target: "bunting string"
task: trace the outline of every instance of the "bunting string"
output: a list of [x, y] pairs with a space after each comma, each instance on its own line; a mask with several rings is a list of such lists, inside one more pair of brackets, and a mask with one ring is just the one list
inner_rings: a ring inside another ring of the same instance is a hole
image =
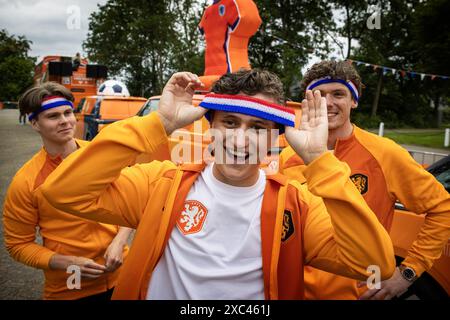
[[394, 75], [399, 74], [403, 79], [406, 75], [411, 79], [420, 78], [421, 82], [427, 77], [432, 80], [439, 79], [448, 80], [450, 77], [448, 76], [432, 74], [422, 73], [418, 72], [392, 68], [380, 65], [373, 64], [357, 60], [347, 59], [350, 64], [356, 64], [357, 66], [361, 66], [372, 67], [374, 72], [380, 69], [384, 75], [391, 73]]

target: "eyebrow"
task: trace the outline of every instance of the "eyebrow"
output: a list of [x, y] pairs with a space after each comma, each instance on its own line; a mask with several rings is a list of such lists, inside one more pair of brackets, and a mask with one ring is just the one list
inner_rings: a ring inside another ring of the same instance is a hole
[[338, 88], [340, 89], [335, 89], [328, 91], [323, 90], [319, 90], [322, 94], [325, 93], [325, 94], [328, 93], [334, 93], [339, 92], [346, 93], [348, 92], [344, 89]]
[[222, 120], [240, 120], [240, 118], [236, 116], [232, 115], [224, 115], [222, 118]]
[[61, 113], [57, 112], [50, 112], [52, 113], [47, 113], [46, 116], [49, 116], [58, 115]]
[[268, 127], [270, 126], [270, 122], [262, 120], [253, 120], [249, 122], [255, 124], [256, 124]]
[[70, 109], [66, 109], [66, 110], [59, 112], [55, 112], [47, 113], [46, 115], [47, 117], [54, 116], [55, 116], [69, 112], [71, 112], [74, 110]]

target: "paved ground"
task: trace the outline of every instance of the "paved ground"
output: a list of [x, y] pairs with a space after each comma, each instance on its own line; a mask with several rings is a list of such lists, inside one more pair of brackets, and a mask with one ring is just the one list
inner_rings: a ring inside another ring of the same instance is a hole
[[[39, 150], [41, 143], [39, 136], [35, 133], [29, 125], [21, 126], [18, 122], [19, 114], [17, 110], [7, 110], [0, 110], [0, 206], [3, 207], [4, 198], [9, 184], [16, 171]], [[0, 229], [0, 299], [41, 299], [42, 295], [43, 281], [43, 274], [38, 270], [26, 266], [11, 259], [4, 247], [3, 240], [3, 225]], [[429, 151], [441, 153], [446, 150], [432, 150], [424, 148], [409, 146], [415, 150]]]
[[[9, 184], [16, 171], [39, 150], [41, 143], [39, 136], [35, 133], [29, 125], [21, 126], [18, 121], [19, 115], [18, 110], [5, 109], [0, 111], [0, 204], [2, 208], [5, 195]], [[11, 259], [4, 246], [3, 239], [3, 226], [1, 226], [0, 231], [0, 299], [41, 299], [42, 295], [43, 281], [43, 273], [33, 268], [26, 266]]]

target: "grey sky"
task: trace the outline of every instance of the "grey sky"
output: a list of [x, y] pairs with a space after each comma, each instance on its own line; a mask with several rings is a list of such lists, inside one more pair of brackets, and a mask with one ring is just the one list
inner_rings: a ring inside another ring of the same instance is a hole
[[[19, 35], [23, 35], [32, 42], [30, 55], [35, 56], [39, 59], [46, 55], [55, 55], [74, 56], [77, 51], [83, 54], [82, 47], [82, 43], [85, 39], [88, 31], [88, 19], [91, 13], [97, 9], [97, 4], [105, 4], [106, 0], [93, 1], [85, 0], [60, 0], [56, 1], [48, 0], [0, 0], [0, 29], [6, 29], [10, 34]], [[79, 28], [78, 28], [76, 15], [79, 10]]]

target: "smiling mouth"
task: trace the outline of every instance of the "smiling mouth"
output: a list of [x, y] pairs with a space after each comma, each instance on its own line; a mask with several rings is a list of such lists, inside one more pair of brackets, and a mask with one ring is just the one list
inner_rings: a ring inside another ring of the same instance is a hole
[[244, 152], [231, 149], [227, 148], [224, 148], [226, 153], [227, 154], [229, 158], [233, 159], [236, 161], [240, 161], [240, 162], [248, 160], [250, 154], [248, 153], [250, 152]]

